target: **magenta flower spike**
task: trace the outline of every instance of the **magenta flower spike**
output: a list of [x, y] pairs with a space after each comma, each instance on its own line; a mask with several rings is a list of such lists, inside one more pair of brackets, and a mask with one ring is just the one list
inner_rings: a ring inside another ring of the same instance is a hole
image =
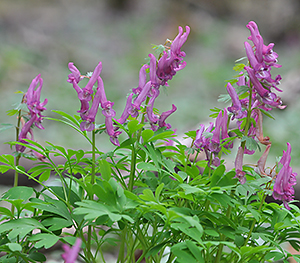
[[242, 147], [239, 147], [238, 150], [237, 155], [235, 161], [235, 168], [236, 174], [234, 178], [238, 178], [241, 184], [244, 184], [246, 181], [245, 174], [246, 174], [243, 170], [243, 159], [244, 151]]
[[[35, 119], [36, 120], [35, 124], [38, 128], [43, 129], [44, 129], [42, 125], [41, 126], [42, 116], [43, 118], [42, 112], [47, 109], [44, 106], [47, 104], [48, 100], [46, 99], [41, 104], [40, 100], [40, 96], [43, 83], [43, 79], [42, 79], [40, 74], [39, 73], [32, 81], [25, 95], [26, 100], [26, 104], [30, 112], [30, 116], [37, 115], [40, 117]], [[38, 83], [40, 85], [37, 87]]]
[[64, 263], [75, 263], [79, 253], [81, 247], [81, 243], [82, 243], [81, 239], [77, 238], [75, 243], [73, 247], [68, 246], [70, 245], [64, 244], [62, 246], [64, 253], [61, 255], [64, 260]]
[[165, 121], [167, 117], [168, 117], [177, 110], [177, 108], [173, 103], [172, 105], [172, 109], [168, 111], [162, 113], [159, 119], [158, 123], [160, 128], [162, 127], [166, 127], [166, 129], [170, 129], [171, 127], [171, 125], [170, 124], [166, 124]]
[[274, 199], [283, 201], [284, 206], [289, 210], [290, 210], [290, 206], [289, 208], [288, 202], [293, 200], [294, 196], [294, 191], [293, 187], [296, 183], [296, 178], [297, 174], [292, 172], [292, 168], [288, 165], [290, 165], [291, 158], [290, 153], [291, 155], [291, 147], [290, 143], [287, 143], [287, 151], [283, 151], [283, 155], [279, 163], [283, 165], [283, 166], [277, 175], [275, 181], [273, 189], [273, 195]]

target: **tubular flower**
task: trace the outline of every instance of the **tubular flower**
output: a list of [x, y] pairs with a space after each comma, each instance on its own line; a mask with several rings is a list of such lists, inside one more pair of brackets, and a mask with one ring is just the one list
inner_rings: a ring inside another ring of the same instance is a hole
[[[49, 100], [45, 99], [44, 102], [40, 102], [40, 98], [43, 81], [39, 73], [32, 81], [24, 97], [23, 103], [25, 102], [29, 111], [29, 120], [25, 123], [22, 117], [21, 119], [22, 127], [21, 131], [19, 135], [18, 141], [23, 143], [28, 144], [24, 139], [29, 139], [34, 141], [33, 131], [32, 129], [33, 123], [38, 129], [43, 129], [45, 128], [41, 125], [43, 118], [42, 112], [47, 109], [44, 107]], [[31, 151], [34, 156], [44, 162], [45, 156], [42, 155], [32, 150]], [[22, 145], [16, 145], [16, 151], [21, 152], [25, 151], [26, 147]], [[36, 89], [36, 87], [39, 83], [39, 85]]]
[[172, 105], [172, 109], [168, 111], [162, 113], [159, 118], [158, 123], [158, 124], [160, 128], [165, 127], [167, 128], [165, 129], [170, 129], [171, 127], [171, 125], [165, 122], [166, 118], [168, 117], [177, 110], [177, 108], [173, 103]]
[[153, 94], [149, 101], [149, 103], [148, 103], [146, 111], [147, 111], [147, 117], [150, 123], [153, 124], [157, 123], [158, 119], [159, 120], [158, 116], [153, 113], [154, 102], [155, 100], [158, 96], [160, 92], [159, 91], [159, 90], [154, 88], [152, 91]]
[[247, 27], [250, 31], [251, 35], [248, 39], [252, 41], [254, 45], [255, 49], [254, 51], [252, 47], [248, 42], [245, 42], [245, 47], [247, 56], [251, 67], [246, 66], [245, 68], [249, 76], [254, 88], [257, 93], [261, 98], [261, 102], [265, 104], [268, 108], [272, 107], [276, 107], [280, 109], [286, 108], [282, 104], [281, 98], [271, 91], [271, 88], [274, 88], [278, 91], [282, 91], [276, 87], [280, 82], [281, 78], [278, 74], [274, 80], [271, 76], [271, 67], [279, 68], [282, 65], [278, 65], [277, 62], [278, 55], [273, 51], [274, 44], [272, 42], [267, 46], [263, 44], [263, 39], [260, 34], [257, 26], [255, 22], [252, 21], [248, 23]]
[[80, 72], [76, 67], [75, 65], [74, 67], [74, 63], [70, 62], [68, 65], [68, 67], [71, 72], [72, 73], [68, 75], [68, 80], [66, 80], [70, 83], [73, 83], [75, 81], [77, 83], [79, 83], [83, 78], [83, 77]]
[[291, 155], [290, 157], [291, 151], [291, 146], [288, 142], [287, 145], [287, 151], [283, 151], [283, 155], [280, 161], [279, 160], [279, 164], [283, 165], [276, 177], [273, 189], [273, 195], [274, 199], [283, 201], [284, 206], [289, 210], [290, 210], [290, 208], [288, 204], [288, 202], [292, 201], [294, 197], [294, 191], [293, 187], [296, 183], [296, 179], [297, 173], [293, 173], [291, 166], [290, 168]]
[[74, 63], [69, 63], [69, 68], [72, 73], [73, 74], [69, 74], [69, 77], [68, 82], [73, 84], [73, 88], [77, 91], [78, 97], [81, 103], [81, 109], [77, 112], [81, 113], [85, 113], [88, 111], [89, 107], [89, 102], [92, 98], [93, 91], [93, 87], [97, 81], [100, 74], [102, 70], [102, 64], [100, 61], [99, 64], [96, 66], [94, 71], [86, 86], [85, 87], [81, 89], [78, 84], [78, 83], [81, 79], [81, 77], [80, 73], [77, 68], [72, 64]]
[[70, 245], [64, 244], [63, 243], [62, 247], [65, 252], [61, 255], [64, 260], [65, 263], [75, 263], [78, 256], [78, 254], [80, 250], [82, 241], [80, 240], [82, 239], [77, 238], [75, 243], [73, 247], [68, 246]]
[[242, 118], [244, 114], [243, 115], [241, 103], [237, 94], [235, 90], [232, 85], [228, 82], [227, 86], [226, 87], [227, 91], [231, 98], [232, 102], [232, 106], [228, 107], [227, 110], [233, 114], [232, 121], [234, 118], [238, 118], [238, 119]]
[[212, 133], [213, 133], [213, 135], [210, 142], [209, 149], [212, 152], [219, 152], [221, 149], [220, 144], [220, 140], [223, 140], [229, 137], [227, 129], [227, 124], [228, 118], [227, 111], [228, 110], [224, 109], [224, 115], [222, 115], [222, 109], [219, 113], [216, 119], [215, 124], [215, 128]]
[[[40, 74], [39, 73], [32, 81], [25, 95], [26, 104], [28, 109], [29, 109], [30, 115], [31, 117], [36, 116], [34, 119], [35, 119], [34, 124], [40, 129], [44, 129], [44, 128], [41, 124], [43, 117], [42, 112], [47, 109], [44, 107], [47, 103], [49, 101], [45, 98], [44, 102], [40, 102], [40, 96], [43, 83], [43, 79], [42, 79]], [[39, 84], [37, 88], [35, 87]]]
[[[179, 32], [177, 36], [175, 38], [172, 43], [169, 51], [164, 51], [162, 56], [159, 60], [157, 64], [157, 67], [156, 74], [158, 78], [161, 82], [160, 84], [163, 85], [167, 85], [167, 81], [172, 79], [176, 72], [182, 69], [186, 66], [186, 62], [182, 61], [183, 57], [185, 57], [185, 53], [181, 50], [182, 45], [185, 43], [190, 32], [190, 28], [186, 25], [186, 31], [184, 34], [182, 27], [179, 27]], [[151, 77], [152, 75], [151, 80], [154, 81], [153, 72], [150, 75]], [[153, 67], [149, 70], [153, 71]], [[153, 62], [152, 60], [152, 66], [153, 66]], [[152, 57], [149, 58], [153, 59]]]
[[[139, 94], [142, 90], [146, 83], [147, 77], [146, 73], [146, 69], [147, 69], [150, 67], [146, 64], [142, 66], [139, 73], [139, 84], [137, 88], [133, 88], [132, 90], [134, 94]], [[151, 55], [155, 58], [151, 53], [149, 56]]]
[[246, 174], [243, 170], [242, 165], [243, 167], [243, 159], [244, 151], [242, 147], [240, 147], [239, 146], [238, 151], [235, 161], [235, 168], [236, 174], [234, 178], [238, 178], [241, 184], [244, 184], [246, 181], [245, 174]]
[[123, 112], [120, 118], [116, 120], [118, 123], [122, 124], [126, 123], [125, 122], [128, 118], [130, 114], [129, 111], [131, 109], [132, 105], [132, 101], [133, 93], [132, 93], [128, 96], [124, 111]]

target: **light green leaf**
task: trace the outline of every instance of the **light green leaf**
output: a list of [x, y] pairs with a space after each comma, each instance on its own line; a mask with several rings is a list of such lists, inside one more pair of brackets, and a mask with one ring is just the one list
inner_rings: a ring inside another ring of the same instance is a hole
[[39, 233], [37, 234], [32, 236], [27, 239], [30, 241], [38, 241], [34, 246], [35, 248], [40, 249], [40, 248], [45, 247], [45, 249], [47, 249], [51, 247], [57, 243], [59, 239], [59, 237], [52, 234], [44, 233]]
[[6, 244], [11, 251], [22, 251], [22, 246], [20, 244], [16, 243], [8, 243]]

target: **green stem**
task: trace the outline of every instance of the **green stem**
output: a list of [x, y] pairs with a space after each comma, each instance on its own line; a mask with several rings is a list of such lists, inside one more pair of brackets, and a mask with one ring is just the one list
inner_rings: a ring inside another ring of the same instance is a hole
[[117, 263], [122, 263], [124, 262], [125, 246], [126, 238], [127, 230], [127, 226], [125, 226], [121, 233], [120, 247], [119, 251], [118, 260], [117, 258]]
[[128, 190], [131, 191], [133, 190], [133, 186], [135, 177], [136, 165], [136, 151], [134, 145], [132, 145], [131, 163], [131, 166], [129, 180]]
[[[91, 181], [92, 186], [95, 182], [95, 130], [93, 130], [92, 133], [92, 163], [91, 180]], [[93, 256], [91, 252], [92, 240], [92, 226], [90, 225], [89, 224], [88, 229], [87, 244], [88, 258], [93, 258]], [[88, 198], [91, 200], [93, 200], [93, 195], [92, 195]]]
[[[215, 261], [215, 263], [221, 262], [220, 261], [222, 255], [224, 244], [222, 243], [220, 243], [218, 247], [218, 250], [217, 255]], [[230, 218], [231, 210], [232, 212], [232, 207], [230, 206], [229, 205], [226, 213], [226, 217], [229, 218]], [[223, 234], [221, 234], [221, 241], [224, 241], [225, 239], [225, 235]]]
[[[249, 240], [251, 236], [256, 223], [257, 222], [256, 219], [254, 219], [251, 226], [250, 231], [249, 230], [248, 235], [245, 241], [244, 246], [246, 246], [247, 245]], [[265, 201], [266, 195], [265, 193], [261, 201], [258, 211], [261, 211], [263, 204]]]
[[96, 152], [95, 143], [95, 130], [93, 130], [92, 133], [92, 167], [91, 182], [92, 186], [95, 182], [95, 150]]
[[[21, 122], [21, 110], [19, 110], [18, 115], [18, 117], [16, 129], [16, 141], [20, 140], [19, 139], [19, 135]], [[17, 187], [18, 186], [19, 174], [17, 170], [14, 170], [14, 182], [13, 187]], [[17, 166], [19, 165], [19, 161], [21, 156], [19, 155], [18, 154], [15, 158], [15, 166]], [[11, 210], [12, 215], [14, 215], [14, 211], [15, 209], [14, 205], [12, 205]]]

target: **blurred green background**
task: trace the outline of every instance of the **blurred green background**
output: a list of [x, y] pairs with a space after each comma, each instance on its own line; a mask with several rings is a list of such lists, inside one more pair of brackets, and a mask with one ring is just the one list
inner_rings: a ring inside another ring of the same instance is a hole
[[[152, 50], [151, 44], [164, 43], [167, 38], [172, 39], [177, 35], [179, 25], [191, 27], [191, 33], [183, 49], [186, 53], [187, 67], [175, 76], [156, 101], [155, 106], [161, 112], [171, 109], [172, 102], [179, 109], [168, 120], [179, 134], [198, 127], [200, 123], [209, 123], [210, 108], [217, 107], [221, 108], [226, 106], [217, 102], [219, 94], [226, 92], [225, 81], [236, 74], [232, 69], [235, 60], [245, 55], [243, 43], [250, 34], [245, 26], [251, 19], [257, 23], [266, 44], [275, 42], [275, 50], [279, 55], [279, 62], [284, 67], [273, 71], [274, 76], [281, 74], [283, 78], [281, 87], [283, 91], [281, 97], [288, 107], [283, 111], [273, 110], [276, 120], [265, 120], [265, 135], [270, 136], [273, 143], [271, 153], [275, 156], [281, 155], [287, 141], [292, 142], [292, 164], [300, 167], [297, 161], [300, 157], [300, 147], [298, 140], [300, 133], [300, 106], [299, 102], [300, 82], [300, 4], [298, 0], [261, 0], [245, 1], [223, 0], [82, 0], [0, 0], [0, 123], [17, 123], [15, 118], [6, 116], [6, 111], [13, 108], [12, 104], [20, 102], [21, 96], [13, 93], [18, 90], [26, 91], [32, 79], [40, 72], [44, 81], [41, 99], [48, 98], [46, 116], [57, 117], [51, 110], [62, 110], [74, 115], [80, 106], [76, 92], [67, 81], [69, 71], [67, 65], [71, 60], [83, 74], [94, 69], [98, 62], [102, 60], [103, 68], [101, 75], [104, 82], [107, 98], [115, 103], [117, 117], [121, 115], [125, 104], [126, 95], [130, 89], [137, 86], [139, 69]], [[86, 141], [70, 128], [59, 123], [44, 121], [45, 130], [34, 129], [35, 139], [42, 144], [46, 141], [76, 149], [89, 147]], [[15, 139], [13, 129], [1, 133], [0, 142], [1, 152], [10, 152], [8, 146], [2, 144], [6, 141]], [[106, 150], [112, 147], [106, 134], [97, 137], [99, 149]], [[102, 123], [103, 117], [99, 114], [97, 121]]]

